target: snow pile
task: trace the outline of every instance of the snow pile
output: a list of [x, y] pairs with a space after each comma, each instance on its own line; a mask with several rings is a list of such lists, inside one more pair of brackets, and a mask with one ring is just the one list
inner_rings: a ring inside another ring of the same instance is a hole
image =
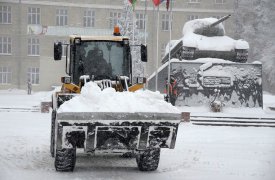
[[112, 88], [107, 88], [102, 91], [95, 82], [90, 82], [85, 84], [81, 91], [80, 95], [75, 97], [61, 105], [58, 112], [151, 112], [174, 113], [179, 113], [178, 109], [170, 104], [164, 101], [164, 97], [158, 92], [154, 92], [147, 90], [141, 90], [134, 92], [117, 92]]
[[[235, 40], [227, 36], [217, 36], [209, 37], [201, 35], [195, 33], [195, 31], [201, 28], [206, 27], [218, 20], [214, 18], [206, 18], [204, 19], [197, 19], [190, 21], [189, 21], [184, 25], [183, 30], [183, 36], [182, 40], [183, 46], [196, 48], [200, 50], [204, 50], [223, 51], [230, 51], [236, 49], [249, 49], [249, 44], [245, 41], [241, 39], [239, 40]], [[223, 32], [224, 32], [224, 28], [222, 24], [223, 23], [219, 23], [216, 27]]]

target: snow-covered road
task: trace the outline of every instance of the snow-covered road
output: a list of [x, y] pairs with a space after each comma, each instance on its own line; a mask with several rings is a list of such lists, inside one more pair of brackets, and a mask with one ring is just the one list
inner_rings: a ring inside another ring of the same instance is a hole
[[[275, 128], [237, 127], [220, 127], [196, 126], [184, 122], [180, 126], [175, 150], [162, 149], [160, 163], [157, 171], [151, 172], [140, 172], [136, 165], [135, 159], [127, 159], [116, 156], [87, 156], [78, 151], [75, 171], [72, 173], [60, 173], [55, 171], [54, 166], [54, 160], [50, 155], [49, 149], [50, 129], [50, 114], [42, 114], [38, 112], [0, 112], [1, 131], [0, 132], [0, 180], [17, 180], [56, 179], [60, 180], [101, 179], [156, 179], [161, 180], [174, 179], [197, 180], [245, 180], [273, 180], [275, 177]], [[27, 96], [23, 94], [17, 94], [16, 96], [12, 93], [4, 94], [0, 92], [1, 101], [0, 106], [11, 105], [14, 107], [35, 107], [39, 101], [39, 95]]]

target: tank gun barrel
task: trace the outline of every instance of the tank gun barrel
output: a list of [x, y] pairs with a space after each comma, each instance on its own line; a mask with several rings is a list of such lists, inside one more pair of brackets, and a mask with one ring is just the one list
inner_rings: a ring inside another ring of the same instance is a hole
[[231, 14], [228, 15], [223, 17], [219, 19], [215, 22], [210, 25], [210, 27], [213, 27], [226, 20], [231, 17]]

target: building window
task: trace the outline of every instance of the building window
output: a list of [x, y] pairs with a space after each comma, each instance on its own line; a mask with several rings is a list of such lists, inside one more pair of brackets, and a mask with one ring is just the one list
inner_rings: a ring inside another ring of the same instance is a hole
[[36, 56], [40, 54], [39, 45], [40, 47], [39, 39], [37, 38], [29, 38], [28, 41], [28, 55], [32, 56]]
[[170, 25], [169, 20], [169, 14], [167, 13], [163, 14], [162, 15], [162, 30], [164, 31], [168, 31], [169, 29], [169, 23]]
[[201, 0], [188, 0], [188, 3], [200, 3]]
[[39, 68], [35, 68], [31, 67], [32, 68], [28, 68], [27, 77], [29, 82], [30, 80], [31, 84], [39, 84]]
[[5, 55], [11, 55], [11, 38], [9, 37], [0, 37], [0, 54]]
[[11, 68], [9, 67], [0, 67], [0, 84], [11, 84], [11, 79], [12, 75]]
[[0, 24], [11, 24], [11, 7], [9, 6], [0, 6]]
[[137, 29], [145, 29], [145, 15], [142, 13], [136, 13], [136, 21]]
[[59, 26], [66, 26], [68, 23], [68, 13], [67, 9], [57, 9], [56, 12], [56, 25]]
[[95, 11], [91, 10], [85, 10], [84, 13], [84, 19], [83, 17], [84, 23], [84, 27], [94, 27], [95, 25]]
[[188, 15], [187, 18], [188, 21], [196, 19], [200, 18], [199, 17], [198, 15]]
[[121, 17], [121, 13], [119, 12], [110, 12], [110, 18], [109, 16], [110, 20], [110, 29], [111, 29], [116, 25], [118, 24], [118, 19], [122, 18]]
[[29, 7], [28, 10], [28, 24], [40, 24], [40, 8], [33, 8]]
[[225, 4], [226, 2], [226, 0], [215, 0], [215, 4]]

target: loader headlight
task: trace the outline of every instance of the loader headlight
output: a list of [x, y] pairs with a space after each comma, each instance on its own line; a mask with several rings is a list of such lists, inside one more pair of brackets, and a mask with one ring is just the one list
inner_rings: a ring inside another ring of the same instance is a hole
[[71, 77], [69, 76], [65, 77], [61, 77], [61, 82], [65, 84], [70, 84], [71, 82]]

